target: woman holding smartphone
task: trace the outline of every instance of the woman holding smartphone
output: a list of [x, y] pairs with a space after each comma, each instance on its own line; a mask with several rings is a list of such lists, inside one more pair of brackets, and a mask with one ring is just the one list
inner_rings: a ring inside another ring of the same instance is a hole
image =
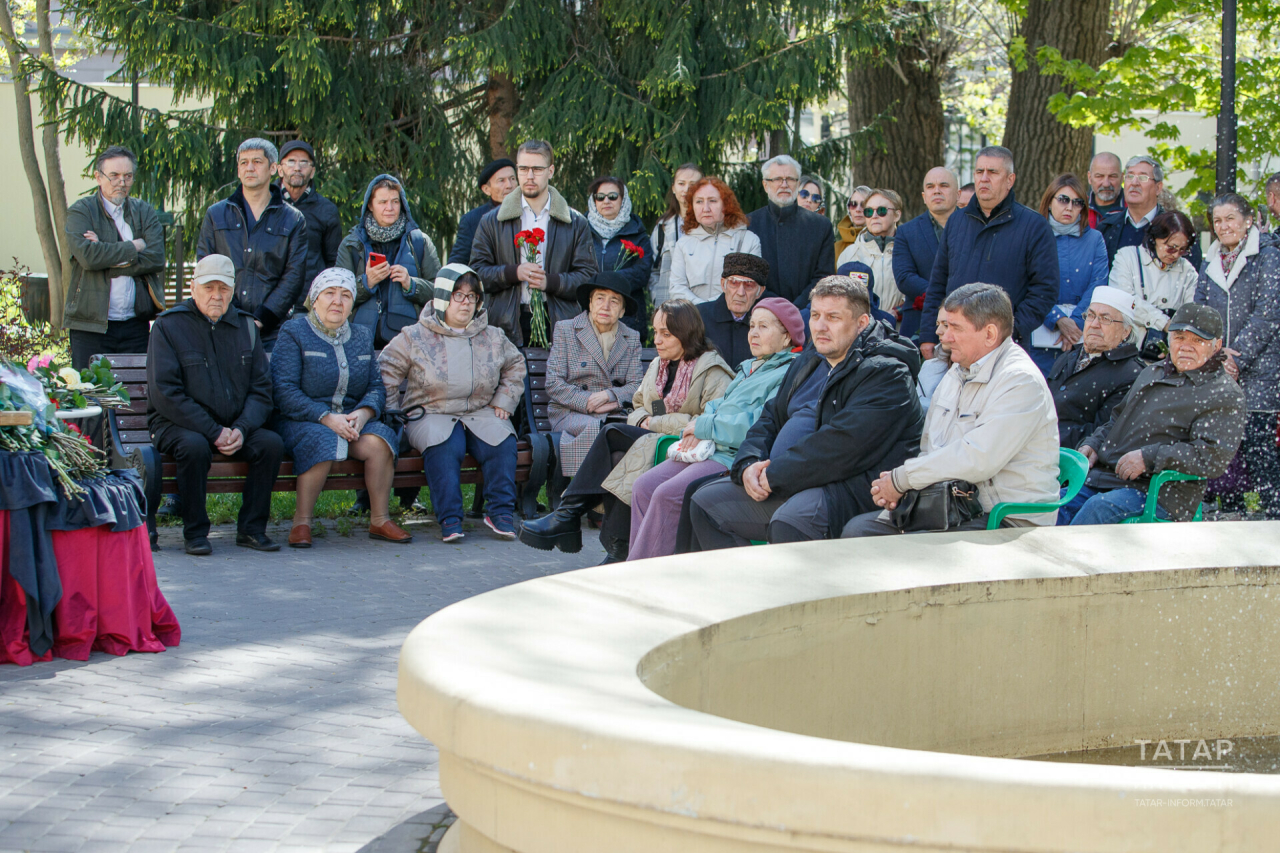
[[416, 224], [409, 209], [403, 186], [394, 176], [383, 174], [373, 179], [367, 188], [361, 218], [340, 244], [335, 265], [351, 271], [356, 277], [358, 285], [352, 322], [372, 328], [375, 349], [381, 349], [406, 326], [417, 322], [420, 311], [432, 296], [432, 282], [441, 266], [436, 248], [431, 240]]

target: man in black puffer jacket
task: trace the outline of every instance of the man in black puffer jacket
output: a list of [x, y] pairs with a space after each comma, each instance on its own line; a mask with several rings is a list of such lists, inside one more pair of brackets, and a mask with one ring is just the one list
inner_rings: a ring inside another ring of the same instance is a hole
[[871, 481], [917, 453], [925, 416], [914, 387], [921, 360], [917, 349], [883, 324], [871, 321], [868, 289], [845, 276], [829, 276], [812, 289], [810, 328], [813, 345], [794, 360], [775, 397], [769, 401], [737, 452], [729, 477], [706, 484], [693, 495], [691, 550], [714, 550], [766, 539], [771, 543], [837, 538], [850, 517], [876, 509], [870, 494]]
[[277, 170], [278, 154], [274, 144], [262, 139], [252, 138], [241, 143], [238, 150], [237, 170], [241, 186], [229, 197], [210, 206], [203, 220], [196, 249], [197, 261], [214, 253], [231, 258], [236, 270], [234, 305], [253, 319], [260, 329], [264, 347], [270, 352], [279, 324], [287, 318], [303, 287], [306, 270], [308, 247], [305, 217], [296, 208], [286, 203], [279, 186], [270, 183]]

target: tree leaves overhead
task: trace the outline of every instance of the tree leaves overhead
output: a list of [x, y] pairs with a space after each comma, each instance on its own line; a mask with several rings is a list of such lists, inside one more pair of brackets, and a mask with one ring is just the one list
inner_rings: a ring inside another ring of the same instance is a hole
[[[243, 138], [258, 134], [278, 141], [305, 138], [317, 149], [319, 186], [353, 222], [367, 180], [383, 170], [402, 176], [419, 222], [446, 243], [460, 213], [479, 202], [473, 177], [489, 153], [487, 85], [492, 73], [514, 78], [520, 102], [508, 148], [527, 138], [545, 138], [558, 148], [556, 185], [579, 207], [589, 180], [604, 173], [628, 177], [635, 208], [644, 213], [660, 209], [673, 167], [690, 159], [722, 172], [754, 142], [788, 123], [795, 104], [824, 100], [841, 86], [844, 51], [884, 46], [890, 36], [871, 0], [753, 0], [736, 4], [701, 0], [387, 0], [69, 0], [63, 11], [124, 58], [120, 79], [140, 78], [173, 87], [178, 99], [207, 105], [200, 109], [135, 112], [131, 103], [39, 68], [46, 115], [56, 115], [67, 137], [92, 147], [126, 143], [141, 155], [139, 193], [165, 206], [186, 208], [189, 226], [235, 185], [234, 150]], [[855, 136], [833, 143], [846, 158]]]

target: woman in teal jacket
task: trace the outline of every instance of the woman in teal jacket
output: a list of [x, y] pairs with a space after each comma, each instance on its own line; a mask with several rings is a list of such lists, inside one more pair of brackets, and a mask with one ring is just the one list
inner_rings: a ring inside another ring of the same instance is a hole
[[804, 345], [804, 322], [794, 304], [779, 298], [767, 298], [756, 304], [750, 320], [749, 343], [753, 358], [743, 361], [721, 399], [709, 402], [702, 413], [688, 424], [678, 445], [681, 450], [693, 452], [703, 440], [714, 441], [714, 453], [703, 461], [687, 462], [668, 459], [640, 476], [633, 486], [631, 506], [632, 519], [628, 561], [669, 555], [675, 552], [677, 527], [686, 489], [694, 481], [727, 471], [742, 441], [780, 385], [791, 361]]

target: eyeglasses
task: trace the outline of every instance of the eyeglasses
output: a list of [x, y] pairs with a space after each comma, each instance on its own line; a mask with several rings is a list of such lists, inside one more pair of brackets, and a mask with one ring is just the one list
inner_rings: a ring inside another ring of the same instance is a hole
[[896, 208], [882, 206], [872, 208], [866, 208], [865, 211], [868, 215], [874, 218], [880, 218], [887, 217], [892, 212], [896, 211]]
[[594, 201], [599, 202], [607, 200], [610, 201], [615, 201], [620, 198], [620, 194], [616, 192], [604, 193], [598, 192], [593, 195]]
[[98, 174], [113, 184], [118, 183], [130, 184], [134, 181], [135, 177], [134, 173], [106, 173], [99, 171]]
[[800, 199], [810, 199], [817, 204], [821, 204], [823, 200], [823, 197], [821, 193], [812, 193], [808, 190], [802, 189], [797, 194]]
[[1163, 250], [1174, 254], [1179, 257], [1187, 255], [1191, 250], [1190, 244], [1180, 245], [1173, 245], [1167, 242], [1164, 242]]
[[548, 170], [549, 166], [517, 166], [517, 172], [522, 175], [536, 175], [540, 176]]
[[741, 290], [746, 290], [760, 286], [754, 279], [743, 277], [734, 276], [724, 280], [724, 285], [726, 289]]
[[764, 183], [773, 185], [781, 183], [787, 186], [798, 184], [799, 179], [794, 177], [776, 177], [774, 178], [765, 178]]
[[1070, 197], [1065, 194], [1060, 194], [1054, 197], [1054, 200], [1066, 206], [1082, 209], [1085, 207], [1085, 202], [1083, 199]]
[[1092, 322], [1096, 322], [1104, 328], [1108, 328], [1113, 325], [1125, 322], [1121, 319], [1117, 319], [1107, 316], [1101, 315], [1091, 310], [1086, 313], [1084, 317], [1086, 324]]
[[478, 302], [479, 296], [475, 293], [455, 291], [451, 295], [452, 302], [463, 304], [474, 304]]
[[1144, 173], [1137, 173], [1127, 172], [1124, 176], [1125, 183], [1135, 183], [1139, 185], [1143, 185], [1156, 179], [1152, 176]]

